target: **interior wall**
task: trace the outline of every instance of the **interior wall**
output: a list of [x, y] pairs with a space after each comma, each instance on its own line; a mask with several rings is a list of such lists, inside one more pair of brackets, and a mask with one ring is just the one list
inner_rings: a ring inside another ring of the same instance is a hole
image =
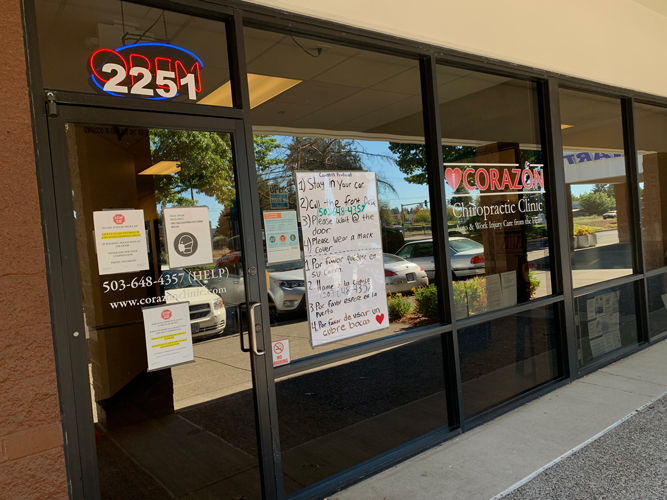
[[385, 0], [381, 2], [350, 0], [251, 0], [254, 3], [396, 36], [604, 83], [667, 97], [667, 60], [657, 57], [654, 48], [667, 47], [667, 15], [642, 5], [645, 0], [562, 0], [558, 2], [537, 2], [533, 0], [478, 0], [474, 2], [462, 2], [458, 0], [421, 0], [409, 3], [399, 0]]

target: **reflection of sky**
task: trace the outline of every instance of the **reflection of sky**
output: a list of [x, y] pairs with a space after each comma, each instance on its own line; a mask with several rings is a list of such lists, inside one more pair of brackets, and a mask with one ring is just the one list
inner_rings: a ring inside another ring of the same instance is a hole
[[[427, 185], [418, 185], [409, 183], [404, 180], [405, 176], [391, 159], [394, 155], [388, 150], [388, 142], [370, 141], [356, 141], [356, 148], [360, 153], [362, 163], [367, 169], [377, 173], [380, 178], [393, 186], [397, 194], [392, 193], [386, 189], [380, 188], [379, 197], [381, 201], [387, 201], [391, 208], [395, 207], [400, 208], [400, 203], [407, 204], [421, 202], [428, 199], [430, 208], [430, 203]], [[224, 206], [219, 204], [214, 197], [210, 197], [195, 191], [194, 196], [197, 205], [209, 207], [209, 219], [215, 229], [220, 214], [224, 211]], [[279, 141], [283, 144], [285, 138], [280, 137]]]

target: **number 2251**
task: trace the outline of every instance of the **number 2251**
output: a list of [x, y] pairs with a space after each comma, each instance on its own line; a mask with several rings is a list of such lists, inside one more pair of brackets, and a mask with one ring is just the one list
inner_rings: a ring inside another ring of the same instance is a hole
[[[119, 84], [127, 77], [126, 69], [122, 66], [114, 63], [107, 63], [102, 67], [102, 71], [108, 73], [116, 73], [104, 84], [103, 91], [122, 93], [128, 93], [128, 87]], [[139, 78], [129, 89], [130, 94], [146, 96], [153, 96], [155, 90], [146, 87], [151, 83], [153, 76], [151, 72], [146, 68], [140, 67], [132, 67], [129, 72], [130, 76]], [[176, 76], [174, 71], [158, 70], [155, 74], [157, 87], [155, 91], [159, 96], [167, 98], [175, 97], [178, 93], [177, 85], [175, 80]], [[189, 73], [179, 81], [181, 85], [187, 86], [189, 100], [196, 100], [196, 95], [195, 74]]]

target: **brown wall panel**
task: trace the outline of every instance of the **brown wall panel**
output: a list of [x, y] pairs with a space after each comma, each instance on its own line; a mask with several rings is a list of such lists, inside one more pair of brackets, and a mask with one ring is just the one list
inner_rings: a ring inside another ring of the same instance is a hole
[[0, 219], [4, 225], [0, 263], [0, 498], [24, 499], [29, 498], [58, 499], [68, 497], [50, 317], [33, 140], [27, 86], [22, 24], [19, 0], [1, 0], [0, 5], [0, 29], [4, 47], [0, 54], [0, 65], [3, 69], [3, 84], [0, 88], [0, 193]]

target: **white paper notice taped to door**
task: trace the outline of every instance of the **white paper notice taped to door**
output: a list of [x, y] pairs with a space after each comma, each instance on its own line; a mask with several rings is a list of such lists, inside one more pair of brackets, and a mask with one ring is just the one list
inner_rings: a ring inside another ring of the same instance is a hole
[[146, 346], [149, 371], [165, 368], [193, 361], [193, 346], [188, 302], [179, 302], [166, 305], [147, 307], [142, 309], [144, 322]]
[[389, 324], [386, 295], [376, 178], [373, 172], [296, 172], [296, 178], [299, 212], [302, 230], [309, 324], [313, 347], [386, 328]]
[[93, 212], [94, 231], [98, 265], [99, 275], [104, 275], [133, 272], [149, 269], [149, 264], [144, 223], [144, 210], [106, 210]]
[[207, 206], [200, 207], [176, 207], [164, 209], [164, 223], [168, 252], [170, 268], [184, 268], [202, 265], [213, 264], [213, 259], [211, 231]]

